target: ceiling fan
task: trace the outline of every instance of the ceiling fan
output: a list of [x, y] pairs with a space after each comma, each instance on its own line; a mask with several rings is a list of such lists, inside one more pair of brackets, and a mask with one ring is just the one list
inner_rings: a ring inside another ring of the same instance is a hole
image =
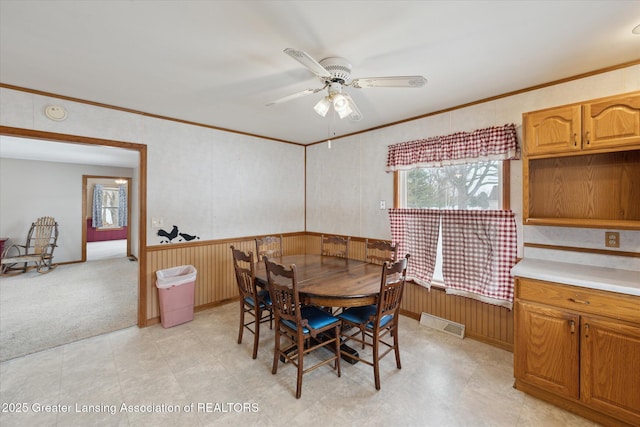
[[306, 52], [288, 48], [283, 51], [318, 76], [324, 86], [313, 89], [309, 89], [289, 95], [271, 102], [265, 105], [271, 106], [311, 94], [314, 94], [327, 89], [327, 94], [314, 106], [314, 110], [324, 118], [332, 106], [341, 119], [347, 117], [351, 120], [356, 121], [362, 119], [362, 114], [349, 94], [343, 90], [344, 87], [363, 88], [385, 87], [402, 88], [419, 88], [425, 85], [427, 81], [423, 76], [404, 76], [372, 77], [351, 79], [352, 66], [346, 59], [338, 57], [329, 57], [318, 62]]

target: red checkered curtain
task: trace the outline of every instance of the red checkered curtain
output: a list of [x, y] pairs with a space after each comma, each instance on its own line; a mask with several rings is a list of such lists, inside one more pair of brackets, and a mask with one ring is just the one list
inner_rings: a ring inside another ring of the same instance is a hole
[[438, 136], [425, 139], [411, 141], [390, 145], [388, 149], [386, 171], [391, 172], [397, 170], [407, 170], [426, 167], [435, 167], [472, 161], [519, 159], [519, 152], [517, 144], [516, 128], [514, 124], [480, 129], [470, 132], [459, 132], [444, 136]]
[[425, 209], [389, 209], [392, 241], [398, 245], [398, 259], [410, 254], [407, 271], [407, 279], [425, 287], [430, 288], [436, 261], [437, 245], [439, 229], [440, 215], [439, 210]]
[[511, 268], [515, 265], [517, 256], [516, 227], [513, 211], [459, 210], [443, 210], [442, 215], [442, 231], [443, 275], [447, 293], [465, 296], [511, 309], [513, 300], [513, 279], [510, 273]]

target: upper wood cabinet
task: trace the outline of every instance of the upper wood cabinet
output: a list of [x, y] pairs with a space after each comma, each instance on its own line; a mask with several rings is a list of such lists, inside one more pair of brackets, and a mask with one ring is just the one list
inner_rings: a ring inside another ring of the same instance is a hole
[[583, 149], [587, 150], [640, 144], [640, 93], [638, 93], [583, 104]]
[[596, 228], [640, 229], [640, 134], [640, 91], [587, 102], [532, 112], [523, 114], [524, 142], [523, 173], [523, 219], [525, 225], [549, 225]]
[[640, 145], [640, 92], [606, 98], [580, 104], [575, 104], [526, 113], [523, 115], [525, 138], [525, 148], [527, 156], [547, 155], [549, 154], [578, 152], [582, 150], [593, 150], [634, 145]]
[[581, 110], [580, 105], [574, 105], [572, 106], [562, 107], [534, 112], [524, 114], [525, 132], [525, 147], [527, 155], [545, 154], [552, 153], [577, 151], [581, 149]]

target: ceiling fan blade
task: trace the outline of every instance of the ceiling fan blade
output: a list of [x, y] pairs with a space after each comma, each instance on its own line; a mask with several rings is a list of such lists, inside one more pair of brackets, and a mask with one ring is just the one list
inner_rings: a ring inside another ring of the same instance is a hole
[[331, 74], [318, 62], [312, 57], [305, 52], [297, 50], [290, 48], [286, 48], [284, 52], [300, 63], [311, 71], [316, 75], [321, 78], [332, 78]]
[[348, 93], [344, 92], [341, 94], [347, 98], [350, 107], [352, 111], [349, 115], [348, 118], [352, 121], [357, 121], [361, 120], [363, 116], [361, 112], [353, 100]]
[[390, 77], [374, 77], [360, 78], [352, 80], [348, 85], [357, 88], [382, 87], [401, 87], [418, 88], [422, 87], [427, 83], [427, 79], [422, 76], [392, 76]]
[[316, 89], [306, 89], [306, 90], [291, 94], [287, 96], [283, 97], [271, 102], [267, 103], [266, 106], [270, 106], [282, 103], [308, 95], [316, 93], [325, 89], [326, 85], [324, 87]]

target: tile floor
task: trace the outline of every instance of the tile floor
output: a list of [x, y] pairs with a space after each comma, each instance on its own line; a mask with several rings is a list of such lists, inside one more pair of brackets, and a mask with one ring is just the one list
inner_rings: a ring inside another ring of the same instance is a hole
[[194, 321], [167, 329], [157, 325], [142, 329], [135, 327], [81, 341], [0, 364], [0, 426], [193, 426], [224, 425], [299, 426], [324, 424], [348, 426], [402, 425], [407, 426], [595, 426], [591, 422], [523, 394], [512, 387], [512, 353], [469, 339], [461, 339], [423, 327], [415, 320], [402, 317], [400, 327], [402, 370], [396, 369], [392, 354], [381, 361], [381, 391], [374, 390], [372, 367], [342, 363], [342, 377], [338, 378], [328, 365], [303, 376], [302, 399], [295, 400], [295, 371], [293, 366], [281, 364], [276, 376], [271, 374], [273, 335], [266, 327], [256, 361], [251, 358], [252, 335], [246, 335], [243, 344], [236, 344], [238, 312], [236, 303], [196, 313]]

